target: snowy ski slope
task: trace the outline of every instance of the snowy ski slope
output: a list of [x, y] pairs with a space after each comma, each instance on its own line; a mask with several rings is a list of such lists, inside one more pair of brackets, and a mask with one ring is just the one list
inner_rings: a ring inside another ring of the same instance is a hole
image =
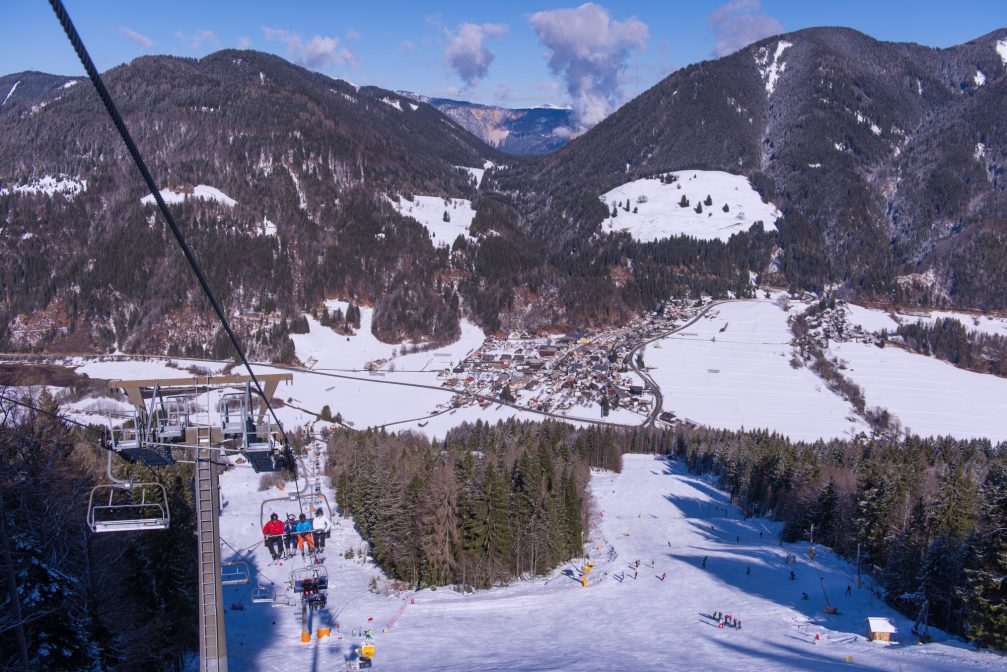
[[[377, 648], [374, 670], [459, 672], [561, 670], [595, 671], [630, 670], [919, 670], [932, 671], [1006, 669], [1002, 658], [971, 652], [964, 643], [938, 635], [934, 644], [911, 644], [911, 622], [888, 608], [871, 594], [869, 581], [846, 598], [845, 587], [853, 584], [854, 569], [821, 546], [813, 562], [806, 557], [807, 544], [779, 545], [776, 524], [760, 519], [744, 520], [709, 480], [687, 474], [681, 464], [650, 456], [627, 455], [623, 473], [595, 472], [589, 485], [595, 501], [590, 542], [584, 547], [596, 565], [584, 589], [577, 578], [583, 558], [550, 574], [467, 596], [448, 589], [380, 594], [369, 592], [368, 583], [381, 572], [367, 560], [343, 558], [343, 551], [364, 546], [349, 520], [336, 516], [325, 562], [330, 578], [328, 606], [311, 621], [312, 641], [301, 644], [300, 607], [251, 604], [249, 596], [256, 582], [275, 582], [282, 597], [285, 577], [300, 559], [269, 567], [259, 531], [260, 503], [284, 493], [256, 491], [258, 476], [245, 467], [223, 474], [221, 526], [226, 560], [235, 557], [232, 548], [251, 560], [253, 585], [225, 588], [228, 655], [234, 670], [341, 670], [357, 629], [373, 627]], [[895, 622], [901, 643], [887, 645], [864, 640], [866, 616], [887, 616]], [[710, 614], [718, 609], [743, 620], [742, 631], [716, 628]], [[819, 578], [840, 616], [825, 616]], [[318, 640], [313, 634], [324, 625], [332, 628], [332, 636]], [[282, 503], [274, 509], [282, 515], [297, 508]], [[797, 565], [785, 564], [786, 554], [797, 555]]]

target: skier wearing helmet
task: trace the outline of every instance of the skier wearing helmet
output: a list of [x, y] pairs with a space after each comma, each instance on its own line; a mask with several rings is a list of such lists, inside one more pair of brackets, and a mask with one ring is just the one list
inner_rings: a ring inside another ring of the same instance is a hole
[[283, 551], [283, 544], [284, 526], [276, 513], [272, 513], [269, 520], [263, 528], [264, 539], [266, 547], [269, 551], [273, 561], [280, 559]]

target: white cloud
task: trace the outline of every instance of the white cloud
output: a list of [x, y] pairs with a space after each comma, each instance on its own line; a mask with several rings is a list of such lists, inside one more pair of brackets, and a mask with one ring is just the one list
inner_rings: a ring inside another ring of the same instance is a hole
[[593, 126], [606, 117], [623, 99], [621, 81], [631, 52], [645, 48], [649, 35], [648, 26], [634, 16], [620, 22], [612, 19], [608, 10], [596, 3], [587, 3], [578, 7], [538, 12], [530, 16], [529, 23], [544, 46], [550, 50], [549, 63], [550, 70], [563, 79], [579, 125], [583, 129]]
[[175, 37], [183, 42], [193, 51], [202, 51], [205, 46], [219, 48], [221, 45], [220, 41], [213, 31], [207, 30], [200, 30], [190, 35], [179, 32], [175, 32]]
[[445, 28], [446, 38], [444, 49], [444, 57], [449, 66], [453, 69], [469, 88], [476, 86], [486, 75], [495, 55], [483, 45], [484, 38], [504, 35], [507, 31], [507, 25], [487, 23], [483, 24], [462, 23], [454, 34]]
[[287, 43], [287, 56], [296, 64], [313, 69], [317, 69], [327, 66], [336, 66], [356, 63], [356, 57], [350, 49], [341, 46], [338, 38], [316, 35], [306, 43], [299, 34], [286, 30], [268, 27], [262, 27], [265, 38], [270, 41], [277, 40]]
[[758, 40], [784, 32], [784, 28], [777, 19], [761, 12], [761, 0], [732, 0], [713, 11], [708, 18], [708, 26], [715, 39], [714, 56], [726, 56]]
[[237, 49], [249, 49], [252, 44], [252, 39], [246, 36], [239, 36], [237, 43]]
[[133, 41], [145, 49], [150, 49], [155, 44], [153, 40], [148, 37], [137, 32], [129, 27], [120, 26], [116, 28], [117, 32], [122, 35]]

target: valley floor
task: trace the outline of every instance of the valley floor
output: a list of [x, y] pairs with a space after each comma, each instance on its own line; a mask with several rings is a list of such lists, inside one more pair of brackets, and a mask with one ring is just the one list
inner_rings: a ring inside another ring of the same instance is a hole
[[[912, 644], [911, 622], [892, 611], [872, 594], [868, 582], [845, 597], [846, 586], [854, 584], [854, 569], [821, 546], [812, 562], [806, 554], [807, 544], [779, 545], [777, 524], [761, 519], [743, 519], [711, 481], [688, 474], [682, 464], [647, 455], [626, 455], [623, 474], [595, 471], [590, 486], [595, 502], [588, 553], [595, 566], [584, 589], [578, 577], [584, 558], [545, 576], [466, 596], [449, 589], [377, 594], [367, 589], [372, 577], [381, 575], [368, 559], [345, 559], [342, 552], [364, 546], [349, 519], [339, 519], [326, 559], [330, 580], [328, 605], [311, 626], [332, 625], [332, 637], [300, 643], [300, 606], [275, 607], [249, 602], [251, 585], [225, 588], [225, 604], [242, 606], [227, 612], [228, 652], [233, 670], [340, 670], [354, 640], [353, 629], [374, 628], [377, 649], [374, 669], [399, 671], [756, 669], [761, 670], [934, 670], [1007, 669], [1003, 657], [971, 651], [964, 643], [938, 635], [934, 644]], [[222, 537], [237, 550], [259, 542], [260, 502], [278, 494], [256, 491], [257, 475], [240, 467], [223, 475]], [[866, 616], [890, 616], [898, 629], [898, 644], [870, 643], [864, 637]], [[252, 550], [253, 581], [282, 583], [293, 562], [266, 567], [266, 553], [260, 546]], [[742, 620], [743, 630], [718, 629], [710, 614], [719, 610]], [[841, 615], [826, 617], [821, 584]], [[797, 557], [796, 564], [785, 563], [788, 553]]]

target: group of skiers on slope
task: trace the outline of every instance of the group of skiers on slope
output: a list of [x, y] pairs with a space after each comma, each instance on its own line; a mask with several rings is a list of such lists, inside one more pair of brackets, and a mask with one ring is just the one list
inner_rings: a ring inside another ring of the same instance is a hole
[[738, 630], [742, 630], [741, 620], [736, 618], [731, 615], [718, 611], [713, 612], [713, 617], [718, 623], [717, 628], [724, 629], [725, 627]]
[[263, 527], [265, 545], [274, 561], [294, 557], [295, 551], [300, 553], [302, 558], [305, 556], [305, 545], [309, 553], [324, 551], [326, 536], [331, 532], [331, 522], [320, 507], [311, 521], [303, 512], [297, 519], [292, 513], [288, 513], [285, 523], [280, 521], [278, 514], [272, 513], [269, 520]]

